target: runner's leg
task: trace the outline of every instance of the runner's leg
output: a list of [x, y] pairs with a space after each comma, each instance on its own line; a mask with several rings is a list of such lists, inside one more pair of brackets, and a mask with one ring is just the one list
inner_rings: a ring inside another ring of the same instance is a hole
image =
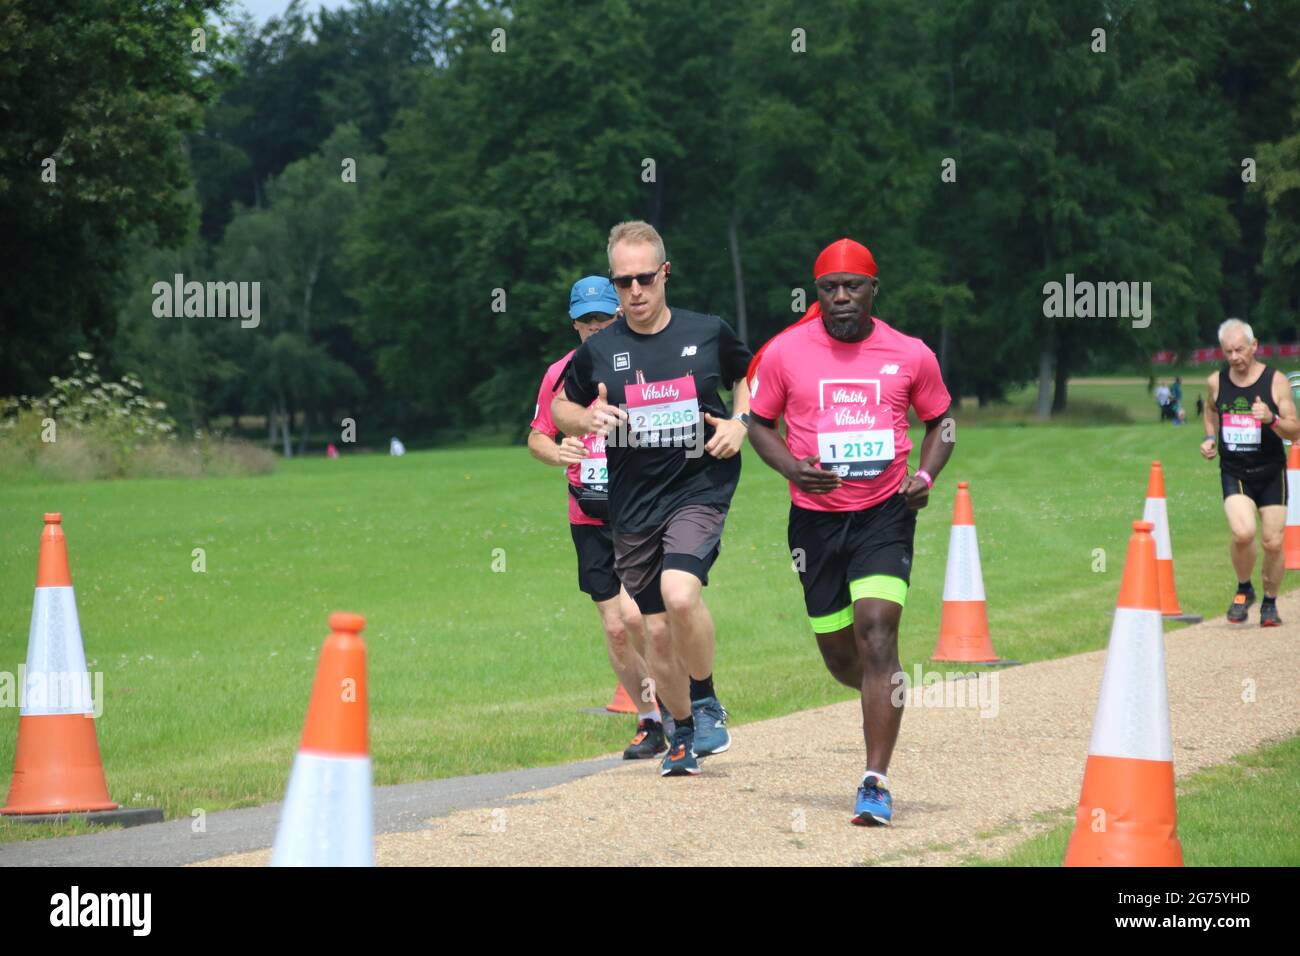
[[1278, 595], [1285, 571], [1285, 562], [1283, 544], [1287, 509], [1285, 505], [1270, 505], [1259, 508], [1263, 553], [1263, 593], [1265, 597], [1274, 597]]
[[669, 569], [662, 572], [661, 587], [669, 620], [673, 644], [689, 676], [697, 680], [702, 680], [712, 675], [715, 647], [715, 631], [712, 618], [702, 599], [702, 581], [690, 572]]
[[[1255, 533], [1256, 529], [1255, 508], [1253, 500], [1245, 494], [1231, 494], [1224, 499], [1224, 508], [1232, 536], [1231, 555], [1238, 582], [1250, 582], [1255, 562]], [[1283, 507], [1283, 519], [1286, 511]]]
[[837, 681], [846, 686], [860, 691], [863, 685], [862, 665], [858, 650], [854, 626], [850, 626], [828, 633], [814, 633], [824, 662], [829, 672]]
[[893, 703], [894, 691], [902, 677], [897, 645], [902, 606], [892, 601], [876, 598], [864, 598], [854, 602], [854, 632], [858, 655], [862, 663], [862, 678], [861, 687], [864, 737], [867, 749], [867, 769], [885, 774], [897, 739], [904, 708]]
[[[643, 661], [646, 653], [643, 620], [640, 610], [625, 588], [620, 587], [619, 607], [631, 646]], [[629, 687], [629, 693], [634, 689]]]
[[[611, 666], [619, 680], [637, 705], [639, 714], [645, 716], [652, 714], [655, 709], [653, 702], [647, 707], [641, 700], [643, 682], [647, 676], [646, 664], [631, 640], [631, 631], [625, 619], [620, 596], [595, 603], [600, 614], [606, 638], [607, 653]], [[638, 614], [637, 624], [638, 630], [640, 626]]]
[[657, 693], [669, 710], [675, 721], [680, 722], [690, 719], [689, 681], [685, 665], [678, 654], [674, 643], [668, 613], [650, 613], [643, 616], [649, 673], [654, 680]]

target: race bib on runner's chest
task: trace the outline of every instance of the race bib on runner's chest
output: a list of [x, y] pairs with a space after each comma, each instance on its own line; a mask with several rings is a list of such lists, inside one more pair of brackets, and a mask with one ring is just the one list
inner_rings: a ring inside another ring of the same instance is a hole
[[1222, 418], [1222, 440], [1229, 450], [1246, 452], [1259, 450], [1261, 446], [1261, 422], [1251, 414], [1231, 413], [1223, 413]]
[[701, 419], [694, 378], [690, 375], [660, 382], [626, 385], [625, 398], [628, 415], [628, 429], [639, 444], [666, 444], [689, 437]]
[[608, 483], [608, 468], [606, 454], [606, 441], [604, 437], [599, 435], [586, 435], [581, 439], [588, 450], [588, 457], [581, 460], [579, 464], [579, 478], [582, 485], [603, 490]]
[[893, 410], [887, 406], [876, 404], [828, 407], [819, 413], [817, 434], [820, 465], [823, 469], [833, 471], [843, 480], [867, 480], [877, 477], [894, 462], [895, 452]]

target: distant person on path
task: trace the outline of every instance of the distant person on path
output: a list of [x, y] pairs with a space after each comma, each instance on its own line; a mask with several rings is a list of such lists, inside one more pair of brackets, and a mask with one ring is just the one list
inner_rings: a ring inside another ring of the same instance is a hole
[[1255, 558], [1256, 510], [1262, 527], [1264, 597], [1260, 610], [1261, 627], [1281, 625], [1275, 603], [1285, 570], [1283, 547], [1287, 497], [1286, 462], [1283, 441], [1300, 439], [1300, 424], [1286, 377], [1256, 359], [1257, 342], [1249, 325], [1237, 319], [1229, 319], [1220, 326], [1219, 338], [1226, 361], [1222, 368], [1208, 376], [1209, 399], [1204, 412], [1205, 438], [1199, 449], [1207, 461], [1219, 456], [1225, 513], [1232, 533], [1231, 556], [1239, 584], [1226, 618], [1232, 623], [1244, 623], [1256, 596], [1251, 581]]
[[1162, 382], [1157, 387], [1155, 391], [1155, 396], [1160, 412], [1160, 420], [1162, 421], [1170, 417], [1170, 388]]

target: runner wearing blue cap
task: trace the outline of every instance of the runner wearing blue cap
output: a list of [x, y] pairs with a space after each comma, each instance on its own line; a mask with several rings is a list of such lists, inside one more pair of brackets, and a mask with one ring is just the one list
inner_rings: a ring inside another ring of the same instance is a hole
[[[614, 672], [639, 709], [636, 734], [624, 753], [625, 759], [650, 759], [667, 750], [662, 718], [653, 694], [646, 694], [648, 670], [643, 655], [642, 617], [635, 602], [621, 586], [614, 569], [614, 550], [608, 520], [607, 470], [603, 435], [562, 436], [551, 415], [551, 404], [572, 355], [573, 350], [549, 366], [540, 387], [528, 442], [530, 453], [543, 463], [567, 468], [569, 488], [568, 504], [571, 535], [577, 553], [579, 588], [595, 602], [604, 628], [609, 659]], [[571, 289], [569, 317], [582, 342], [614, 322], [620, 302], [610, 280], [596, 275], [579, 280]]]

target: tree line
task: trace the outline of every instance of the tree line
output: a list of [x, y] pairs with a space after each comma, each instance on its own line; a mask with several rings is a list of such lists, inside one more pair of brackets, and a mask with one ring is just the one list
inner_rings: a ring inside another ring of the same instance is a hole
[[[643, 217], [661, 229], [674, 265], [670, 303], [723, 315], [754, 347], [796, 317], [811, 293], [811, 261], [825, 243], [848, 234], [870, 246], [880, 266], [879, 315], [934, 347], [952, 391], [987, 403], [1037, 381], [1042, 415], [1066, 408], [1071, 373], [1144, 368], [1152, 351], [1205, 344], [1226, 315], [1247, 318], [1262, 337], [1296, 339], [1300, 298], [1300, 1], [1174, 0], [1162, 3], [944, 0], [708, 3], [547, 0], [364, 0], [310, 14], [298, 3], [261, 26], [220, 0], [46, 3], [0, 0], [0, 214], [5, 294], [0, 300], [0, 394], [34, 394], [82, 348], [149, 384], [185, 426], [204, 427], [219, 415], [265, 415], [270, 441], [289, 454], [347, 413], [374, 439], [395, 430], [432, 439], [526, 421], [540, 370], [576, 340], [566, 320], [567, 289], [579, 275], [605, 272], [604, 239], [613, 222]], [[258, 328], [224, 317], [154, 315], [152, 288], [175, 276], [260, 284]], [[1149, 324], [1046, 313], [1044, 287], [1067, 280], [1151, 283]]]

